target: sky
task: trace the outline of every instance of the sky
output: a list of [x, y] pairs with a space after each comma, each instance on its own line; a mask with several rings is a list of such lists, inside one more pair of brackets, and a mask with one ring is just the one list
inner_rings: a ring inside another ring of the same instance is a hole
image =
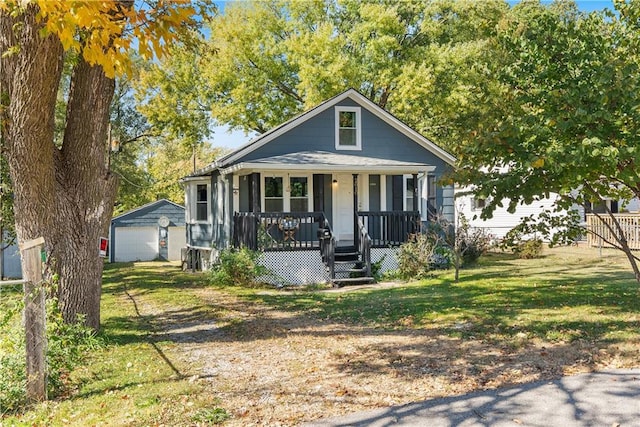
[[[256, 135], [254, 134], [245, 135], [243, 131], [229, 131], [226, 126], [214, 127], [213, 142], [214, 145], [234, 149], [249, 141]], [[611, 10], [614, 10], [613, 0], [576, 0], [575, 2], [580, 10], [586, 12], [590, 12], [607, 8]], [[224, 10], [225, 1], [215, 1], [216, 4], [223, 13]], [[507, 2], [512, 5], [517, 4], [520, 0], [508, 0]], [[545, 4], [553, 2], [550, 0], [542, 0], [541, 3]]]

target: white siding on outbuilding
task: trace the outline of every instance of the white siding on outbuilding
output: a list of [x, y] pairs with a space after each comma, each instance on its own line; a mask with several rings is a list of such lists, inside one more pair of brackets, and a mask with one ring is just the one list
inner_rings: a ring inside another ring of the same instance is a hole
[[168, 261], [181, 261], [181, 248], [186, 247], [186, 231], [185, 226], [179, 226], [175, 227], [168, 227]]

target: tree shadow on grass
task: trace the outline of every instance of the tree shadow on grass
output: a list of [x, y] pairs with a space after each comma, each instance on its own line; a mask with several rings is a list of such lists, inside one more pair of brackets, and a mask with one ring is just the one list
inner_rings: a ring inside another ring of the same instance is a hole
[[[616, 318], [615, 313], [638, 313], [637, 288], [629, 273], [607, 270], [584, 279], [574, 273], [571, 266], [564, 266], [554, 275], [534, 284], [488, 286], [479, 282], [487, 278], [480, 273], [465, 275], [458, 284], [442, 280], [409, 286], [332, 294], [320, 292], [248, 292], [236, 297], [220, 299], [226, 290], [204, 288], [202, 284], [183, 279], [181, 273], [167, 274], [153, 270], [150, 280], [144, 270], [114, 271], [109, 291], [118, 294], [132, 289], [130, 304], [137, 304], [137, 299], [154, 298], [154, 293], [169, 288], [177, 291], [201, 290], [196, 303], [161, 309], [152, 313], [136, 308], [137, 317], [113, 316], [104, 320], [103, 331], [116, 343], [144, 342], [153, 344], [163, 360], [183, 375], [162, 351], [163, 343], [215, 345], [248, 343], [247, 350], [263, 344], [268, 349], [272, 339], [303, 339], [313, 346], [314, 339], [341, 340], [345, 337], [355, 337], [353, 350], [329, 354], [327, 364], [331, 370], [357, 377], [387, 375], [409, 381], [429, 376], [449, 382], [470, 381], [480, 388], [509, 384], [513, 370], [519, 370], [522, 378], [559, 378], [567, 367], [578, 366], [594, 370], [598, 365], [596, 358], [599, 348], [617, 341], [608, 334], [612, 331], [634, 334], [640, 327], [638, 318]], [[553, 312], [582, 306], [602, 312], [587, 319], [553, 319], [529, 321], [520, 319], [531, 311], [543, 309]], [[541, 348], [533, 343], [534, 338], [551, 341], [550, 348]], [[517, 273], [526, 278], [526, 270]]]

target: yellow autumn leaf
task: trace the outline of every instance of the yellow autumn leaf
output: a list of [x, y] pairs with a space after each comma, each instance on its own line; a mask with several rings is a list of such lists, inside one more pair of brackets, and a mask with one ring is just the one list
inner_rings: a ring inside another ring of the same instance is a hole
[[532, 162], [531, 166], [534, 168], [539, 168], [543, 167], [545, 162], [543, 158], [538, 158], [538, 159], [533, 162]]

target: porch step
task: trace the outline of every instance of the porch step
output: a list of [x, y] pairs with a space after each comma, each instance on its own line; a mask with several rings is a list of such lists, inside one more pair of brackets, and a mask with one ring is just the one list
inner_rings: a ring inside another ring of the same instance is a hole
[[354, 266], [353, 268], [341, 269], [336, 269], [334, 270], [335, 274], [342, 273], [362, 273], [366, 272], [366, 267], [360, 267]]
[[357, 247], [356, 249], [355, 245], [346, 245], [344, 246], [336, 246], [335, 251], [335, 253], [356, 252], [357, 252]]
[[360, 253], [356, 252], [347, 252], [343, 253], [335, 253], [335, 261], [338, 262], [355, 262], [359, 261]]
[[340, 287], [345, 284], [364, 284], [371, 283], [375, 281], [376, 280], [372, 277], [364, 276], [366, 277], [356, 277], [342, 278], [338, 278], [332, 279], [332, 283], [336, 286]]
[[334, 261], [334, 265], [344, 265], [360, 263], [362, 262], [357, 258], [355, 259], [348, 259], [336, 260]]

